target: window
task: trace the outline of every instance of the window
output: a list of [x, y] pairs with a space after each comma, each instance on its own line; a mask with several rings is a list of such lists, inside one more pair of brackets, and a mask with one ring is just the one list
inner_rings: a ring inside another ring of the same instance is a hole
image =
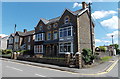
[[28, 44], [28, 50], [32, 49], [31, 48], [30, 44], [29, 46]]
[[51, 38], [51, 32], [48, 32], [47, 35], [47, 40], [50, 40]]
[[72, 52], [73, 48], [71, 41], [70, 43], [60, 43], [59, 45], [60, 53], [71, 52]]
[[64, 19], [64, 23], [67, 24], [68, 24], [70, 20], [69, 16], [66, 16]]
[[54, 26], [53, 27], [55, 28], [59, 25], [56, 23], [52, 25]]
[[34, 52], [37, 53], [43, 53], [43, 45], [35, 45], [34, 48]]
[[8, 49], [13, 49], [13, 45], [8, 45]]
[[48, 25], [47, 28], [50, 29], [51, 27], [51, 25]]
[[35, 41], [43, 41], [44, 39], [44, 33], [39, 33], [41, 34], [36, 34], [35, 37]]
[[53, 39], [57, 39], [58, 38], [58, 34], [56, 30], [55, 32], [54, 30]]
[[19, 42], [19, 36], [15, 36], [15, 42]]
[[59, 37], [62, 38], [60, 37], [65, 37], [72, 36], [72, 27], [70, 26], [71, 27], [60, 28], [59, 31]]
[[39, 27], [40, 30], [44, 29], [43, 28], [42, 24], [40, 24]]
[[31, 37], [29, 35], [28, 38], [28, 42], [30, 42]]
[[9, 38], [9, 44], [13, 43], [13, 38]]

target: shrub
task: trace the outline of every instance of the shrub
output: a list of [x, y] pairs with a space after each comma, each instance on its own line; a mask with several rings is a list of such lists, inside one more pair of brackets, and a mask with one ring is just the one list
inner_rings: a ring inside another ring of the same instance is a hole
[[86, 65], [87, 64], [91, 64], [95, 57], [92, 53], [93, 52], [89, 49], [83, 49], [82, 52], [83, 50], [82, 54], [82, 58]]
[[10, 49], [5, 49], [7, 50], [3, 50], [2, 53], [3, 54], [8, 54], [12, 53], [12, 50]]

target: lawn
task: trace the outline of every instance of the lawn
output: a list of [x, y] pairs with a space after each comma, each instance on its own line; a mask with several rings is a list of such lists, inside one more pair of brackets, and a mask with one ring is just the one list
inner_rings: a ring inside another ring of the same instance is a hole
[[109, 61], [109, 59], [113, 58], [110, 56], [104, 56], [106, 57], [101, 57], [101, 60], [104, 62]]

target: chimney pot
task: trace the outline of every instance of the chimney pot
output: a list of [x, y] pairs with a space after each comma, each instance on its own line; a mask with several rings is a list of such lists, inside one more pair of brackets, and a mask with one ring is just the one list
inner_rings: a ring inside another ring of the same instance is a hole
[[86, 7], [89, 5], [84, 2], [82, 2], [82, 9], [88, 8]]
[[27, 29], [24, 29], [24, 33], [28, 32], [27, 31]]

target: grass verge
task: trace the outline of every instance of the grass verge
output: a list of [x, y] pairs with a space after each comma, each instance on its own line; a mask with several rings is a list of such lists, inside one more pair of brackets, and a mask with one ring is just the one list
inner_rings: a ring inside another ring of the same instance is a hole
[[103, 61], [102, 62], [110, 61], [108, 60], [112, 58], [111, 56], [106, 56], [104, 57], [99, 58]]

